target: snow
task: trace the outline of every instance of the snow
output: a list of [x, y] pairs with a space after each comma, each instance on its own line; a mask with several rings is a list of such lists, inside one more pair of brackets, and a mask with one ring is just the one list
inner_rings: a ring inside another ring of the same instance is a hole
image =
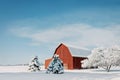
[[91, 54], [91, 51], [86, 49], [78, 48], [68, 46], [69, 49], [72, 55], [72, 56], [85, 57], [86, 57]]
[[91, 69], [75, 70], [65, 70], [65, 73], [63, 74], [48, 74], [44, 73], [47, 71], [42, 67], [42, 70], [39, 72], [30, 72], [26, 69], [29, 67], [25, 66], [0, 66], [0, 80], [120, 80], [120, 72], [119, 70], [115, 71], [116, 70], [109, 72], [109, 73], [104, 70], [100, 69]]
[[0, 73], [13, 72], [28, 72], [27, 69], [28, 71], [28, 66], [0, 66]]
[[[29, 69], [29, 66], [0, 66], [0, 73], [9, 73], [22, 72], [31, 72], [27, 69]], [[44, 70], [44, 66], [41, 66], [41, 69]]]

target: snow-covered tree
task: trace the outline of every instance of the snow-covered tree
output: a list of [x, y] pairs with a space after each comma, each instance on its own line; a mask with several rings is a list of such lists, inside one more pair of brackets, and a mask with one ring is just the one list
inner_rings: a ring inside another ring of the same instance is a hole
[[84, 64], [81, 66], [89, 68], [90, 67], [97, 67], [95, 66], [101, 67], [105, 69], [107, 69], [105, 70], [109, 72], [110, 68], [113, 66], [120, 66], [120, 47], [118, 46], [112, 46], [114, 47], [106, 48], [97, 48], [93, 49], [91, 55], [87, 57], [89, 58], [81, 62]]
[[38, 60], [38, 57], [36, 55], [31, 61], [29, 64], [29, 69], [28, 70], [36, 72], [34, 71], [40, 71], [41, 67], [40, 69], [40, 64]]
[[60, 74], [64, 73], [64, 69], [62, 60], [58, 57], [60, 56], [55, 54], [47, 69], [46, 73], [49, 73]]

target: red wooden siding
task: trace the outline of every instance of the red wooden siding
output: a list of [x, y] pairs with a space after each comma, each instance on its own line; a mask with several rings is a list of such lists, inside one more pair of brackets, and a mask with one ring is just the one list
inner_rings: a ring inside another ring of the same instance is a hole
[[45, 68], [46, 70], [48, 66], [52, 59], [52, 58], [45, 60]]

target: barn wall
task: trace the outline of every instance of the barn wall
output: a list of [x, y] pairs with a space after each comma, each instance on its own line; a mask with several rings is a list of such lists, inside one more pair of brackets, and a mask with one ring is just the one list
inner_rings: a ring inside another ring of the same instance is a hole
[[50, 59], [46, 59], [45, 62], [45, 68], [46, 70], [49, 65], [52, 59], [51, 57]]
[[82, 69], [82, 65], [81, 61], [85, 59], [87, 59], [87, 57], [73, 57], [73, 68], [76, 69]]
[[58, 54], [60, 58], [63, 62], [65, 68], [68, 69], [73, 69], [73, 59], [71, 54], [68, 49], [65, 45], [61, 44], [56, 50], [54, 54]]

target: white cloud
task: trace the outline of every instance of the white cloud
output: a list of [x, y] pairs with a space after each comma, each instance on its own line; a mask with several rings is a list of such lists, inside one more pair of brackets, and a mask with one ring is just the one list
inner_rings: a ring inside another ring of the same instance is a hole
[[85, 47], [98, 46], [110, 46], [115, 44], [119, 44], [120, 46], [120, 25], [111, 26], [102, 28], [97, 28], [89, 25], [81, 24], [73, 24], [71, 25], [67, 25], [61, 26], [54, 28], [43, 30], [37, 30], [26, 27], [21, 28], [11, 29], [11, 33], [12, 32], [16, 35], [20, 37], [28, 38], [32, 40], [31, 44], [36, 45], [38, 45], [42, 43], [59, 43], [64, 42], [68, 44], [79, 46]]

